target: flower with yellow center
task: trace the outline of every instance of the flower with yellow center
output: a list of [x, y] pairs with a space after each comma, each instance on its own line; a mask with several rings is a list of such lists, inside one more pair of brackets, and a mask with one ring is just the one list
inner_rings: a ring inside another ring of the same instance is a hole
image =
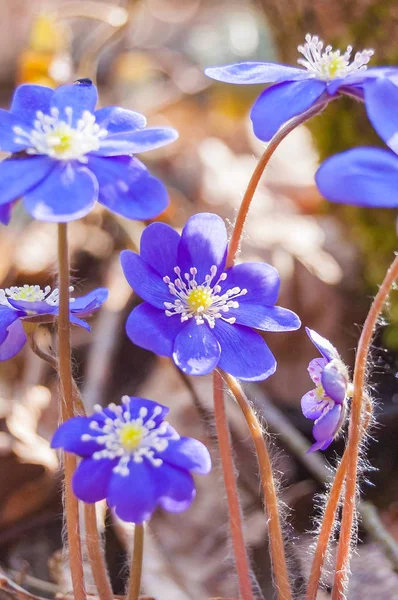
[[170, 440], [180, 438], [168, 425], [165, 421], [158, 423], [157, 419], [163, 410], [159, 405], [154, 407], [151, 414], [145, 406], [140, 408], [138, 417], [132, 418], [129, 408], [131, 399], [127, 396], [123, 396], [121, 405], [110, 404], [105, 413], [99, 404], [94, 407], [95, 411], [103, 420], [93, 419], [90, 424], [90, 428], [95, 434], [83, 434], [82, 441], [98, 443], [102, 448], [92, 454], [94, 460], [118, 458], [118, 462], [113, 471], [123, 476], [130, 475], [130, 461], [140, 463], [145, 459], [149, 461], [153, 467], [160, 467], [164, 462], [159, 456], [168, 446]]
[[235, 323], [236, 318], [224, 316], [231, 308], [235, 309], [239, 308], [239, 303], [236, 299], [247, 294], [247, 290], [236, 287], [226, 290], [220, 295], [222, 288], [220, 283], [227, 279], [227, 274], [223, 272], [215, 282], [217, 268], [214, 264], [210, 270], [210, 274], [206, 274], [204, 283], [200, 284], [196, 281], [197, 270], [194, 266], [190, 268], [190, 272], [182, 275], [179, 267], [174, 268], [177, 277], [173, 283], [167, 275], [162, 279], [167, 285], [170, 293], [177, 298], [174, 302], [164, 302], [166, 316], [180, 315], [181, 323], [193, 317], [198, 325], [206, 323], [213, 329], [215, 325], [216, 319], [221, 319], [231, 324]]

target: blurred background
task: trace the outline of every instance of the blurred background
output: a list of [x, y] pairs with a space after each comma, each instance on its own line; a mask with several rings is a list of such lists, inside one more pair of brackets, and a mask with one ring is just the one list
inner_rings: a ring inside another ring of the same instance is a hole
[[[270, 60], [296, 64], [298, 46], [308, 31], [339, 47], [375, 48], [374, 65], [398, 63], [398, 6], [394, 0], [177, 0], [0, 0], [0, 105], [7, 109], [15, 86], [26, 81], [55, 87], [80, 77], [90, 77], [98, 84], [101, 105], [117, 104], [146, 114], [150, 126], [174, 126], [180, 133], [179, 141], [142, 157], [148, 168], [168, 185], [171, 206], [158, 218], [180, 229], [191, 214], [200, 211], [216, 211], [232, 227], [244, 190], [264, 146], [252, 134], [248, 111], [262, 87], [222, 85], [204, 77], [204, 67], [247, 60]], [[210, 477], [197, 478], [198, 496], [192, 508], [181, 516], [157, 512], [147, 529], [143, 582], [145, 593], [157, 600], [206, 600], [210, 597], [236, 598], [235, 568], [228, 536], [228, 520], [212, 421], [211, 378], [186, 379], [171, 362], [133, 346], [124, 333], [124, 320], [138, 300], [124, 281], [118, 258], [121, 248], [136, 248], [145, 224], [125, 220], [98, 207], [84, 219], [70, 225], [72, 273], [76, 296], [98, 286], [109, 286], [110, 297], [103, 310], [92, 319], [92, 334], [80, 329], [72, 332], [75, 373], [89, 413], [95, 404], [116, 401], [124, 394], [141, 395], [171, 406], [171, 420], [183, 434], [199, 438], [211, 448], [215, 467]], [[259, 187], [250, 212], [242, 248], [244, 260], [266, 260], [279, 270], [282, 281], [280, 304], [297, 312], [305, 324], [329, 338], [352, 367], [357, 340], [372, 298], [396, 249], [396, 211], [334, 207], [324, 201], [314, 185], [314, 173], [322, 157], [358, 144], [381, 144], [368, 123], [363, 106], [348, 98], [332, 104], [308, 126], [296, 130], [280, 145]], [[0, 570], [35, 595], [45, 599], [70, 590], [70, 577], [62, 559], [62, 508], [57, 456], [48, 446], [58, 420], [58, 377], [27, 347], [18, 357], [0, 365]], [[278, 372], [264, 383], [245, 387], [273, 435], [272, 451], [286, 517], [286, 538], [296, 597], [301, 598], [311, 562], [311, 531], [319, 514], [319, 495], [325, 491], [326, 464], [333, 464], [344, 448], [344, 439], [334, 443], [325, 455], [305, 456], [313, 425], [300, 414], [300, 397], [312, 387], [306, 368], [316, 352], [303, 331], [265, 337], [278, 361]], [[365, 519], [352, 568], [349, 599], [398, 599], [398, 567], [377, 542], [365, 512], [376, 508], [386, 531], [398, 541], [398, 364], [398, 298], [392, 294], [387, 321], [381, 324], [374, 343], [369, 379], [376, 401], [377, 425], [368, 446], [368, 458], [363, 485]], [[18, 203], [10, 225], [0, 230], [0, 287], [29, 284], [56, 285], [56, 227], [31, 220]], [[267, 600], [273, 599], [265, 522], [253, 448], [239, 413], [231, 398], [227, 399], [246, 526], [245, 533], [259, 590]], [[132, 530], [101, 509], [100, 525], [106, 524], [106, 551], [115, 593], [123, 594], [127, 572], [125, 561]], [[38, 331], [42, 347], [55, 345], [54, 331], [46, 325]], [[329, 598], [328, 578], [321, 599]]]

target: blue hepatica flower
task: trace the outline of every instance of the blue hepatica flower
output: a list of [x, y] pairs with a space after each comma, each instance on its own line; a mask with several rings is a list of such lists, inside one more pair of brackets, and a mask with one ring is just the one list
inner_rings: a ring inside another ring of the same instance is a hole
[[305, 328], [310, 339], [322, 355], [322, 358], [313, 359], [309, 364], [308, 370], [311, 378], [316, 385], [315, 389], [308, 392], [301, 398], [301, 405], [304, 416], [315, 421], [313, 429], [313, 435], [316, 441], [307, 452], [327, 449], [338, 434], [344, 421], [346, 400], [352, 395], [352, 387], [349, 381], [348, 371], [336, 349], [329, 341], [311, 329]]
[[[59, 309], [59, 289], [52, 290], [48, 285], [43, 291], [39, 286], [26, 285], [21, 287], [13, 287], [0, 290], [0, 361], [8, 360], [17, 354], [23, 347], [27, 340], [23, 325], [23, 321], [52, 322], [57, 317]], [[70, 322], [90, 330], [89, 326], [83, 319], [99, 309], [108, 297], [108, 291], [104, 288], [99, 288], [84, 296], [70, 299]], [[69, 291], [74, 291], [72, 286]]]
[[380, 80], [364, 92], [366, 97], [370, 99], [368, 111], [369, 118], [378, 133], [392, 150], [368, 147], [355, 148], [331, 157], [323, 163], [316, 173], [316, 181], [319, 189], [324, 196], [332, 202], [356, 205], [365, 207], [394, 208], [398, 207], [398, 87], [388, 80]]
[[[322, 104], [331, 100], [340, 94], [347, 94], [363, 99], [365, 90], [381, 77], [387, 77], [398, 73], [397, 68], [366, 68], [374, 50], [365, 50], [356, 53], [351, 63], [352, 48], [350, 45], [343, 54], [338, 50], [334, 51], [330, 45], [324, 48], [324, 44], [318, 37], [307, 34], [305, 44], [298, 46], [298, 51], [304, 56], [297, 61], [303, 68], [263, 62], [247, 62], [219, 67], [209, 68], [205, 71], [208, 76], [219, 81], [237, 84], [260, 84], [275, 83], [262, 92], [251, 110], [251, 117], [255, 134], [260, 140], [269, 141], [283, 124], [291, 118], [304, 112], [317, 104]], [[368, 100], [365, 93], [365, 102], [368, 109]]]
[[300, 328], [300, 321], [295, 313], [275, 305], [278, 296], [280, 281], [276, 269], [265, 263], [245, 263], [226, 269], [227, 233], [223, 220], [215, 214], [201, 213], [190, 218], [183, 229], [181, 236], [167, 224], [155, 223], [146, 228], [141, 239], [141, 255], [128, 251], [122, 251], [121, 260], [124, 273], [130, 285], [145, 302], [133, 310], [126, 323], [127, 334], [135, 344], [164, 356], [171, 356], [178, 367], [188, 375], [205, 375], [218, 367], [235, 376], [245, 380], [260, 380], [269, 377], [276, 370], [276, 361], [262, 337], [255, 329], [266, 331], [290, 331]]
[[54, 90], [42, 86], [26, 84], [17, 88], [9, 111], [0, 110], [0, 150], [12, 153], [11, 157], [0, 163], [0, 219], [7, 225], [10, 215], [11, 203], [22, 197], [26, 211], [36, 219], [54, 222], [65, 222], [83, 217], [91, 210], [97, 200], [111, 210], [125, 217], [133, 219], [144, 219], [158, 216], [168, 204], [167, 193], [162, 183], [150, 175], [142, 163], [130, 155], [147, 151], [168, 144], [177, 138], [176, 130], [166, 128], [145, 128], [146, 120], [141, 114], [113, 106], [95, 110], [97, 99], [97, 89], [88, 79], [71, 85], [66, 85]]
[[207, 448], [196, 439], [180, 436], [164, 419], [170, 409], [160, 404], [143, 398], [123, 396], [121, 405], [110, 404], [107, 408], [95, 407], [95, 414], [90, 417], [74, 417], [60, 426], [52, 439], [52, 448], [62, 448], [83, 458], [74, 475], [72, 484], [75, 495], [84, 502], [91, 503], [106, 499], [108, 504], [123, 521], [138, 523], [146, 522], [158, 506], [169, 512], [179, 513], [186, 510], [195, 498], [195, 486], [191, 473], [208, 474], [211, 469], [211, 460]]

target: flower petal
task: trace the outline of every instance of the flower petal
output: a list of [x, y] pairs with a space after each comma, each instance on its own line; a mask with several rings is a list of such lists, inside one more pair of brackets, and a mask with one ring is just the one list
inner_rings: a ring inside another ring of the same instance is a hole
[[127, 131], [131, 131], [144, 128], [146, 125], [146, 118], [139, 113], [116, 106], [110, 106], [99, 109], [95, 113], [96, 123], [112, 134], [115, 134]]
[[323, 413], [324, 407], [324, 403], [322, 403], [316, 393], [316, 390], [311, 390], [304, 395], [301, 400], [301, 408], [303, 413], [305, 417], [310, 419], [315, 420], [321, 417]]
[[347, 386], [347, 380], [343, 373], [338, 369], [336, 365], [332, 363], [328, 363], [323, 370], [321, 377], [322, 381], [322, 385], [327, 395], [336, 403], [343, 404], [346, 396]]
[[[6, 152], [18, 152], [26, 149], [29, 145], [28, 141], [22, 141], [22, 139], [14, 130], [15, 127], [20, 128], [27, 132], [30, 128], [30, 125], [25, 121], [17, 116], [3, 109], [0, 109], [0, 150]], [[16, 139], [21, 139], [21, 141], [16, 142]]]
[[55, 167], [55, 162], [47, 157], [38, 156], [29, 158], [9, 158], [0, 162], [0, 205], [7, 204], [28, 193], [42, 183]]
[[312, 106], [320, 97], [324, 92], [326, 88], [326, 83], [315, 79], [301, 81], [290, 81], [279, 83], [264, 90], [255, 103], [251, 111], [251, 117], [253, 124], [253, 129], [256, 136], [263, 141], [269, 141], [275, 134], [283, 124], [293, 117], [304, 112]]
[[164, 211], [168, 204], [168, 194], [164, 185], [157, 179], [151, 176], [145, 167], [135, 158], [124, 156], [111, 157], [107, 158], [94, 156], [90, 156], [88, 162], [89, 167], [95, 175], [99, 183], [99, 201], [109, 209], [127, 218], [134, 219], [149, 219], [157, 216]]
[[91, 329], [90, 325], [85, 321], [81, 319], [80, 319], [71, 313], [70, 312], [69, 319], [71, 324], [82, 327], [88, 331], [92, 330]]
[[299, 329], [301, 324], [300, 318], [292, 311], [278, 306], [266, 306], [259, 304], [252, 304], [248, 302], [247, 296], [244, 296], [245, 301], [241, 302], [241, 298], [236, 299], [239, 303], [239, 309], [229, 309], [228, 316], [236, 317], [236, 323], [264, 331], [272, 331], [276, 332], [287, 331], [293, 331]]
[[8, 335], [5, 340], [0, 346], [0, 361], [4, 361], [14, 357], [22, 349], [26, 342], [26, 335], [22, 324], [18, 319], [8, 327]]
[[13, 203], [7, 203], [9, 204], [0, 205], [0, 222], [4, 225], [8, 225], [10, 221], [11, 217], [12, 207], [13, 209]]
[[8, 335], [8, 330], [9, 326], [21, 316], [20, 312], [11, 308], [4, 306], [0, 306], [0, 344], [2, 344]]
[[77, 314], [82, 317], [90, 315], [101, 307], [107, 299], [109, 294], [108, 290], [105, 288], [98, 288], [91, 291], [87, 294], [83, 296], [74, 299], [74, 301], [70, 302], [70, 310], [72, 314]]
[[111, 479], [108, 491], [107, 500], [109, 506], [114, 509], [118, 517], [126, 522], [141, 523], [149, 520], [158, 503], [158, 497], [156, 487], [157, 470], [162, 467], [152, 467], [145, 459], [140, 464], [130, 460], [129, 466], [130, 472], [128, 476], [123, 476], [118, 473], [113, 473]]
[[313, 382], [317, 385], [321, 384], [321, 379], [322, 373], [325, 367], [328, 363], [328, 360], [325, 358], [318, 358], [311, 360], [308, 367], [308, 371], [311, 378]]
[[90, 417], [74, 417], [69, 419], [58, 427], [52, 438], [51, 445], [52, 449], [61, 448], [66, 451], [85, 457], [91, 456], [95, 452], [103, 447], [93, 440], [83, 441], [81, 437], [85, 434], [89, 434], [94, 437], [101, 435], [101, 432], [90, 428], [90, 424], [97, 415]]
[[[144, 408], [147, 410], [147, 414], [144, 418], [144, 423], [149, 419], [153, 420], [157, 426], [165, 419], [169, 412], [169, 408], [157, 402], [149, 400], [139, 397], [130, 397], [130, 402], [124, 406], [128, 409], [128, 411], [132, 420], [138, 418], [140, 414], [141, 409]], [[156, 415], [153, 414], [156, 412]]]
[[[51, 102], [51, 107], [58, 109], [60, 118], [66, 121], [71, 120], [71, 124], [75, 127], [85, 111], [94, 112], [98, 97], [97, 88], [91, 83], [83, 83], [77, 82], [73, 84], [61, 86], [55, 90]], [[69, 113], [69, 109], [73, 109], [70, 117]]]
[[129, 284], [132, 288], [142, 299], [147, 301], [157, 308], [165, 310], [164, 302], [170, 302], [175, 298], [171, 296], [167, 285], [156, 271], [146, 264], [138, 254], [128, 250], [123, 250], [120, 256], [122, 269]]
[[250, 381], [256, 381], [266, 379], [274, 373], [276, 369], [276, 362], [274, 357], [263, 339], [258, 333], [247, 327], [239, 325], [231, 325], [218, 318], [214, 330], [214, 334], [220, 343], [221, 349], [221, 354], [218, 366], [228, 373], [240, 379]]
[[130, 314], [126, 322], [126, 332], [131, 341], [138, 346], [162, 356], [172, 356], [173, 351], [174, 341], [183, 326], [178, 316], [166, 317], [164, 310], [160, 310], [147, 303], [143, 303], [135, 308]]
[[321, 193], [329, 200], [333, 202], [367, 207], [394, 208], [398, 206], [398, 157], [390, 151], [377, 148], [363, 147], [365, 148], [356, 148], [331, 157], [321, 165], [315, 176], [317, 185]]
[[335, 358], [340, 358], [339, 354], [336, 348], [325, 338], [319, 334], [317, 332], [306, 327], [305, 330], [308, 336], [312, 342], [316, 347], [325, 359], [326, 358], [329, 362]]
[[190, 473], [184, 470], [164, 464], [158, 468], [156, 475], [156, 483], [157, 493], [159, 497], [159, 504], [165, 510], [172, 513], [179, 513], [187, 510], [194, 500], [196, 493], [194, 481]]
[[51, 99], [54, 93], [53, 89], [44, 86], [31, 84], [23, 84], [18, 87], [14, 93], [10, 110], [10, 112], [26, 122], [33, 125], [38, 110], [45, 114], [49, 114]]
[[[163, 277], [168, 276], [172, 279], [177, 278], [173, 268], [177, 266], [177, 257], [178, 245], [181, 238], [177, 231], [165, 223], [153, 223], [146, 227], [141, 237], [140, 244], [140, 252], [141, 258]], [[159, 253], [159, 240], [162, 240], [162, 251]]]
[[365, 104], [368, 116], [372, 124], [376, 131], [389, 147], [396, 153], [398, 153], [398, 87], [393, 83], [387, 79], [381, 78], [364, 86], [365, 100]]
[[171, 128], [146, 128], [146, 129], [124, 132], [108, 136], [101, 141], [99, 150], [92, 152], [92, 155], [101, 156], [115, 156], [137, 154], [162, 147], [176, 140], [179, 137], [177, 131]]
[[325, 450], [330, 446], [333, 441], [334, 437], [329, 437], [331, 438], [314, 443], [306, 452], [306, 454], [311, 453], [318, 450]]
[[211, 458], [208, 450], [204, 444], [193, 438], [183, 437], [178, 440], [170, 440], [167, 447], [159, 456], [168, 463], [176, 467], [204, 475], [209, 473], [211, 469]]
[[217, 215], [210, 213], [199, 213], [189, 218], [182, 231], [181, 238], [178, 249], [178, 266], [181, 268], [182, 276], [189, 271], [191, 267], [197, 267], [196, 281], [204, 283], [206, 275], [208, 275], [212, 266], [217, 266], [219, 276], [224, 269], [228, 242], [226, 228], [223, 220]]
[[341, 404], [334, 404], [336, 405], [323, 416], [318, 419], [315, 423], [313, 429], [313, 435], [315, 439], [319, 442], [325, 441], [330, 438], [334, 438], [338, 431], [340, 427], [341, 423], [342, 412], [343, 410]]
[[205, 74], [209, 77], [218, 81], [237, 84], [250, 84], [275, 83], [285, 81], [291, 81], [305, 79], [309, 79], [311, 76], [307, 70], [275, 63], [259, 62], [244, 62], [218, 67], [214, 67], [205, 69]]
[[46, 179], [33, 190], [24, 196], [24, 204], [27, 211], [33, 218], [44, 221], [61, 223], [81, 218], [90, 212], [98, 198], [98, 182], [92, 173], [85, 167], [68, 164], [58, 164]]
[[73, 476], [72, 483], [73, 491], [77, 498], [87, 503], [94, 503], [102, 500], [106, 498], [111, 479], [113, 476], [113, 468], [117, 465], [118, 460], [84, 458], [78, 466]]
[[217, 365], [220, 357], [220, 345], [207, 324], [198, 325], [193, 317], [181, 330], [175, 338], [173, 350], [173, 359], [178, 367], [185, 373], [189, 375], [205, 375], [213, 371]]
[[276, 303], [278, 297], [280, 285], [280, 280], [278, 272], [275, 268], [266, 263], [254, 262], [247, 262], [233, 267], [228, 270], [226, 280], [220, 284], [222, 289], [220, 293], [224, 293], [228, 289], [235, 287], [249, 290], [246, 295], [239, 298], [240, 305], [246, 304], [250, 305], [257, 304], [272, 306]]

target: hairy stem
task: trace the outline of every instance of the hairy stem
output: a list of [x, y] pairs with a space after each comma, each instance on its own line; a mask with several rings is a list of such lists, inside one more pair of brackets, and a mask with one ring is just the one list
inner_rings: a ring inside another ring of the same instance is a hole
[[354, 389], [352, 402], [349, 435], [346, 451], [348, 459], [345, 496], [343, 505], [342, 520], [336, 564], [336, 568], [332, 596], [332, 600], [343, 600], [348, 579], [351, 550], [351, 541], [356, 505], [357, 483], [357, 474], [360, 442], [363, 435], [363, 423], [361, 422], [362, 402], [364, 391], [367, 361], [374, 330], [387, 298], [394, 283], [398, 276], [398, 256], [396, 256], [385, 277], [373, 302], [365, 322], [359, 341], [355, 363], [353, 383]]
[[114, 597], [105, 562], [103, 550], [97, 524], [96, 504], [84, 504], [84, 512], [86, 535], [86, 544], [92, 572], [94, 580], [100, 600], [113, 600]]
[[[59, 360], [59, 373], [61, 389], [61, 417], [63, 423], [74, 416], [70, 337], [69, 310], [69, 287], [70, 283], [67, 232], [67, 225], [63, 223], [58, 225], [58, 250], [59, 272], [59, 316], [58, 320]], [[77, 462], [76, 455], [64, 453], [65, 493], [64, 491], [66, 525], [69, 548], [69, 558], [74, 596], [75, 600], [85, 600], [86, 595], [82, 559], [78, 501], [72, 490], [72, 478]]]
[[[348, 448], [346, 448], [336, 471], [335, 477], [331, 488], [323, 516], [320, 530], [315, 551], [310, 576], [308, 582], [306, 600], [316, 600], [322, 572], [322, 568], [326, 557], [330, 540], [332, 535], [338, 507], [340, 503], [341, 495], [346, 476], [348, 464]], [[362, 436], [364, 435], [370, 424], [372, 417], [372, 404], [369, 397], [365, 394], [366, 402], [366, 411], [363, 416], [362, 431]]]
[[270, 551], [275, 583], [280, 600], [291, 600], [292, 596], [286, 561], [283, 538], [278, 508], [278, 501], [270, 457], [268, 451], [261, 426], [251, 406], [238, 381], [230, 375], [224, 372], [220, 371], [223, 378], [238, 404], [242, 412], [248, 426], [256, 451], [263, 490], [266, 513], [268, 518], [268, 524]]
[[[97, 525], [95, 505], [84, 504], [84, 513], [86, 533], [86, 544], [93, 576], [100, 600], [113, 600], [113, 593], [104, 557], [101, 540]], [[40, 348], [36, 341], [35, 330], [27, 330], [26, 334], [30, 345], [35, 354], [52, 366], [56, 372], [59, 370], [58, 360], [55, 356], [44, 351]], [[85, 411], [78, 387], [72, 376], [73, 395], [74, 413], [85, 416]]]
[[305, 112], [293, 118], [279, 130], [268, 144], [266, 149], [260, 158], [252, 175], [241, 203], [230, 242], [226, 264], [227, 268], [233, 266], [239, 249], [246, 220], [251, 203], [261, 177], [268, 163], [275, 151], [288, 134], [293, 131], [296, 127], [305, 122], [323, 110], [328, 102], [326, 99], [325, 101], [314, 106]]
[[130, 573], [128, 590], [126, 600], [138, 600], [141, 586], [141, 580], [143, 556], [144, 540], [144, 524], [136, 524], [134, 531], [134, 543]]
[[241, 511], [240, 507], [233, 460], [231, 446], [229, 429], [225, 411], [223, 387], [223, 381], [219, 373], [214, 371], [213, 378], [214, 410], [219, 449], [225, 487], [226, 491], [231, 534], [240, 591], [241, 600], [253, 600], [253, 595], [250, 577], [249, 564], [243, 533]]

